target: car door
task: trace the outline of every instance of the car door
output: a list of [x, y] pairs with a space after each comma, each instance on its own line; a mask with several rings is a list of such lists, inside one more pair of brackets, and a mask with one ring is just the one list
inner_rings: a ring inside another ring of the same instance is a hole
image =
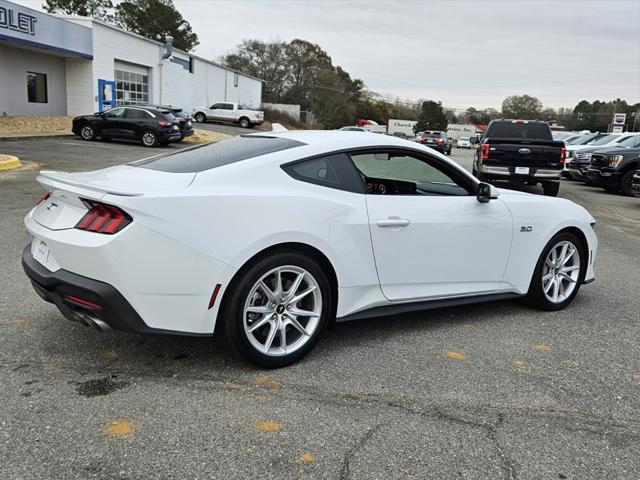
[[351, 158], [364, 177], [367, 188], [366, 199], [373, 250], [381, 288], [385, 296], [392, 301], [426, 300], [431, 299], [492, 293], [500, 289], [510, 252], [512, 240], [512, 220], [508, 208], [498, 199], [485, 203], [477, 202], [475, 182], [452, 166], [435, 157], [411, 150], [383, 150], [352, 153]]
[[132, 107], [133, 108], [126, 108], [123, 122], [122, 135], [127, 138], [139, 138], [144, 126], [152, 119], [152, 115], [145, 110], [144, 109]]
[[122, 130], [123, 126], [122, 123], [125, 111], [125, 107], [117, 107], [107, 111], [102, 114], [103, 120], [104, 120], [99, 135], [111, 138], [122, 138]]
[[227, 121], [227, 115], [226, 105], [228, 104], [222, 103], [217, 103], [211, 106], [210, 115], [209, 119], [220, 121]]

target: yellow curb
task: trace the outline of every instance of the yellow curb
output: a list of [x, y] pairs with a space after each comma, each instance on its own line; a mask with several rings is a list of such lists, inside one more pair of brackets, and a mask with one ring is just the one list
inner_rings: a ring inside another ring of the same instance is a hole
[[21, 163], [18, 157], [8, 155], [4, 155], [0, 154], [0, 171], [14, 169], [20, 167]]

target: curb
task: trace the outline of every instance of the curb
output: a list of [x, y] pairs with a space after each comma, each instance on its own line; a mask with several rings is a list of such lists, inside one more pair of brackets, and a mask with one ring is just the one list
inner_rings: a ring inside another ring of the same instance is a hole
[[0, 154], [0, 171], [3, 171], [17, 168], [21, 166], [21, 163], [18, 157], [13, 156], [9, 155], [4, 155]]
[[27, 140], [43, 138], [54, 138], [71, 137], [75, 135], [68, 133], [43, 133], [41, 134], [21, 134], [0, 136], [0, 141], [23, 140]]

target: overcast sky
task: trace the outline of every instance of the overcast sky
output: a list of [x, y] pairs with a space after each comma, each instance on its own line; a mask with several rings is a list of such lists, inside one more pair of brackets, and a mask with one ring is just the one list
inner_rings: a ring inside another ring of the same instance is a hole
[[[368, 88], [382, 94], [411, 99], [424, 98], [439, 100], [447, 107], [461, 109], [471, 106], [500, 108], [502, 100], [509, 95], [526, 93], [538, 97], [546, 107], [573, 107], [579, 100], [610, 100], [619, 97], [633, 103], [640, 102], [640, 0], [603, 1], [563, 0], [441, 1], [398, 1], [376, 0], [361, 1], [303, 0], [174, 0], [176, 7], [191, 24], [201, 41], [195, 52], [201, 56], [215, 59], [232, 50], [242, 39], [255, 38], [266, 41], [300, 38], [319, 44], [332, 58], [334, 63], [365, 82]], [[17, 0], [23, 4], [36, 8], [42, 1]]]

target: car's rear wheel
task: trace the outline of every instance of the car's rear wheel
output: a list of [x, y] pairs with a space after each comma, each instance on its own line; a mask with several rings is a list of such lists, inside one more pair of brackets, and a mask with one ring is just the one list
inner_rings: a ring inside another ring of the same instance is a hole
[[251, 125], [249, 119], [245, 117], [244, 117], [239, 120], [239, 124], [241, 128], [249, 128]]
[[220, 316], [222, 323], [221, 330], [225, 343], [231, 350], [252, 363], [265, 368], [274, 368], [288, 365], [301, 359], [314, 347], [332, 312], [333, 299], [327, 275], [313, 259], [295, 252], [280, 252], [261, 259], [246, 270], [236, 284], [230, 286], [229, 298], [225, 297]]
[[531, 305], [544, 310], [559, 310], [567, 306], [577, 294], [585, 276], [587, 263], [587, 255], [579, 239], [573, 234], [569, 232], [561, 232], [552, 238], [545, 247], [538, 261], [529, 289], [526, 300]]
[[159, 141], [158, 137], [154, 132], [150, 130], [147, 130], [142, 133], [141, 140], [144, 146], [149, 147], [154, 147], [158, 145]]
[[543, 191], [545, 196], [550, 196], [554, 197], [558, 194], [560, 186], [560, 182], [543, 182], [542, 185]]
[[82, 139], [86, 141], [90, 141], [95, 140], [96, 136], [97, 136], [95, 128], [89, 124], [84, 124], [80, 129], [80, 136]]

